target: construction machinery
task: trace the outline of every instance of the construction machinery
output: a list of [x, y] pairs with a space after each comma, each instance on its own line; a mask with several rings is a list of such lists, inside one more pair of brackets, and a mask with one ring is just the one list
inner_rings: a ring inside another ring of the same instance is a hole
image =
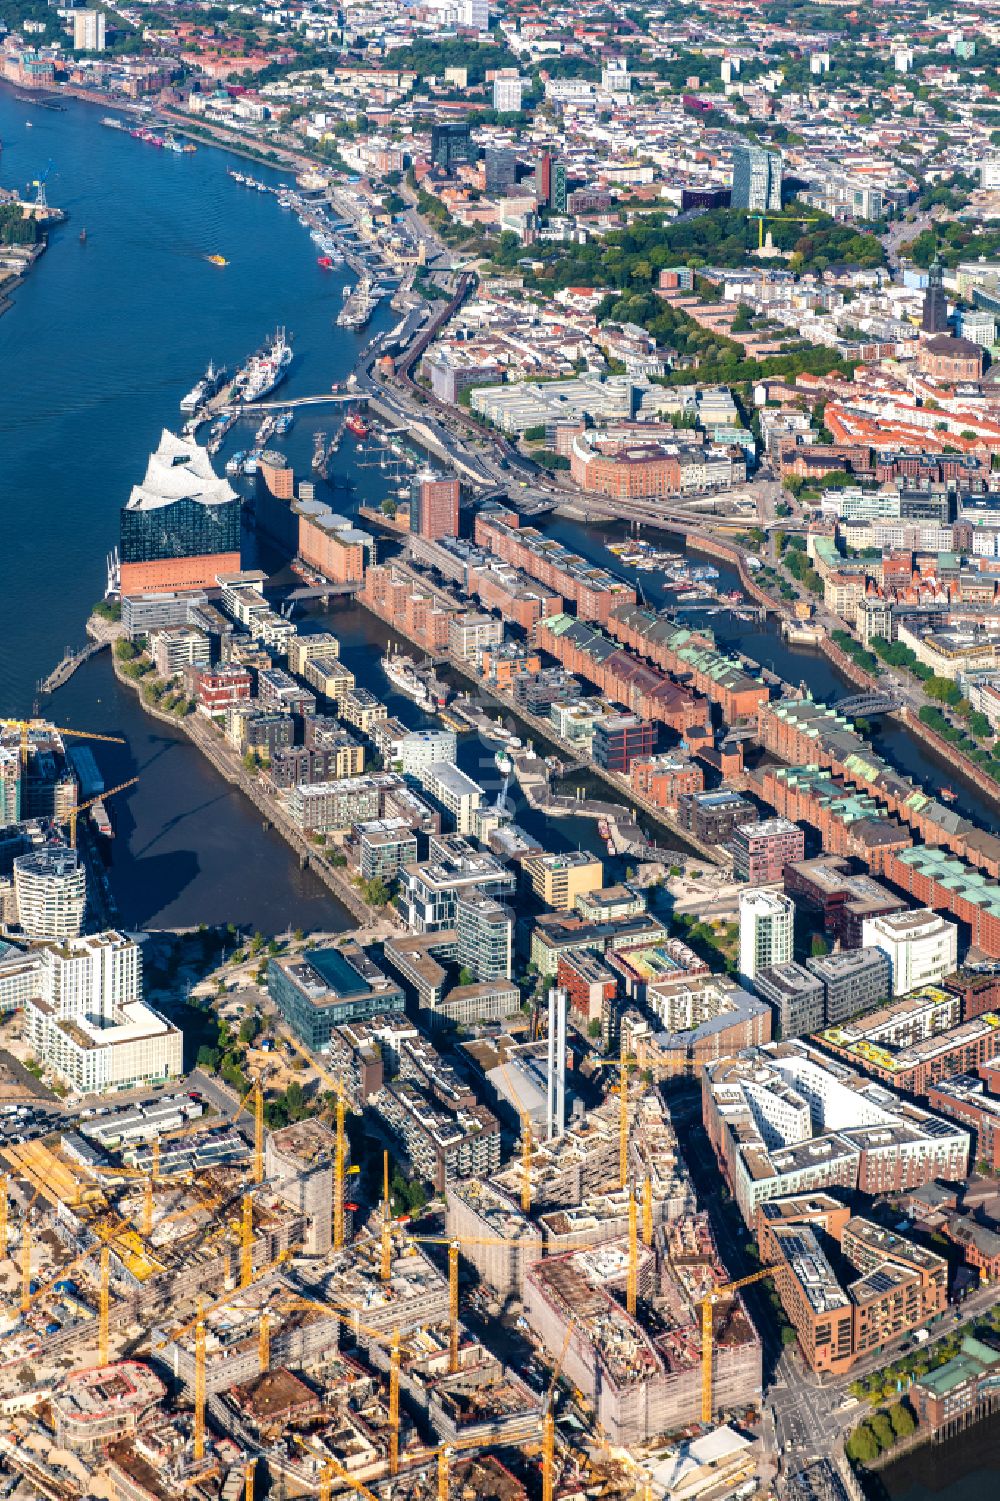
[[752, 221], [756, 220], [758, 227], [758, 250], [763, 249], [764, 245], [764, 222], [791, 223], [802, 225], [814, 224], [820, 222], [819, 216], [807, 216], [797, 217], [780, 214], [769, 214], [769, 215], [749, 213], [747, 218]]
[[637, 1301], [638, 1267], [637, 1226], [637, 1205], [634, 1190], [629, 1192], [628, 1241], [628, 1260], [626, 1290], [626, 1303], [627, 1311], [631, 1317], [635, 1317]]
[[399, 1411], [400, 1338], [398, 1329], [394, 1329], [392, 1336], [390, 1363], [389, 1412], [389, 1468], [390, 1476], [396, 1476], [398, 1472], [399, 1452], [399, 1430], [400, 1426]]
[[70, 846], [76, 849], [77, 837], [77, 822], [80, 814], [99, 803], [103, 803], [108, 798], [137, 784], [139, 778], [136, 776], [76, 806], [69, 811], [66, 819], [69, 829]]
[[197, 1306], [197, 1315], [195, 1323], [195, 1356], [193, 1452], [195, 1461], [204, 1459], [205, 1445], [206, 1365], [206, 1337], [204, 1303], [199, 1295]]
[[700, 1301], [702, 1334], [702, 1378], [701, 1419], [704, 1424], [710, 1424], [713, 1420], [714, 1409], [713, 1388], [714, 1308], [717, 1303], [728, 1299], [739, 1290], [756, 1283], [772, 1275], [778, 1268], [774, 1265], [768, 1265], [744, 1277], [716, 1287]]
[[346, 1173], [346, 1102], [343, 1079], [330, 1073], [292, 1033], [285, 1031], [284, 1035], [290, 1044], [330, 1087], [336, 1095], [335, 1122], [336, 1135], [334, 1169], [333, 1240], [335, 1250], [343, 1250], [345, 1231], [345, 1201], [344, 1188]]
[[103, 1367], [108, 1364], [109, 1358], [110, 1330], [110, 1249], [106, 1243], [101, 1247], [100, 1256], [99, 1306], [99, 1365]]
[[37, 718], [29, 720], [0, 717], [0, 725], [18, 729], [20, 733], [20, 751], [22, 766], [27, 765], [30, 748], [30, 734], [32, 730], [45, 731], [53, 731], [61, 736], [68, 736], [124, 745], [126, 742], [122, 737], [52, 725], [48, 722]]

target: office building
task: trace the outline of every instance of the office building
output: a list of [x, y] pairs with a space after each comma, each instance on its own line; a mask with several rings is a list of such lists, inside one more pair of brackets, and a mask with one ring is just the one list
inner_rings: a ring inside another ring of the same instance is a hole
[[559, 854], [549, 853], [534, 854], [522, 861], [522, 870], [536, 897], [548, 908], [568, 912], [574, 909], [577, 897], [602, 888], [604, 879], [603, 865], [600, 860], [583, 851], [571, 851]]
[[[859, 1360], [943, 1313], [947, 1302], [948, 1267], [945, 1259], [896, 1233], [857, 1215], [840, 1227], [840, 1263], [846, 1274], [843, 1286], [827, 1256], [808, 1206], [794, 1200], [795, 1212], [783, 1218], [780, 1205], [763, 1205], [759, 1250], [763, 1261], [773, 1267], [775, 1284], [785, 1311], [795, 1328], [805, 1361], [813, 1371], [844, 1375]], [[821, 1217], [826, 1215], [825, 1201], [817, 1205]]]
[[628, 775], [635, 760], [648, 758], [654, 751], [657, 734], [656, 725], [635, 715], [607, 713], [594, 720], [591, 751], [595, 764], [603, 769]]
[[514, 918], [510, 909], [494, 897], [475, 887], [457, 894], [455, 913], [457, 961], [462, 968], [468, 968], [479, 982], [511, 978], [512, 970]]
[[405, 819], [388, 820], [372, 820], [356, 825], [355, 831], [358, 841], [360, 875], [367, 881], [378, 879], [387, 885], [396, 880], [402, 867], [417, 860], [417, 839]]
[[863, 944], [880, 948], [889, 958], [892, 977], [892, 995], [904, 995], [920, 986], [938, 984], [957, 969], [958, 926], [927, 908], [885, 914], [863, 923]]
[[447, 477], [424, 472], [419, 478], [417, 496], [417, 524], [414, 529], [421, 536], [430, 540], [446, 537], [457, 538], [459, 530], [460, 484], [458, 477]]
[[745, 982], [753, 982], [760, 970], [788, 963], [792, 959], [793, 943], [794, 906], [790, 899], [780, 893], [758, 890], [741, 892], [739, 898], [739, 940], [740, 974]]
[[549, 989], [548, 1008], [546, 1130], [546, 1139], [550, 1141], [563, 1135], [566, 1128], [566, 1107], [565, 1084], [566, 1062], [566, 1026], [568, 1003], [568, 993], [563, 987], [555, 986]]
[[73, 47], [75, 51], [104, 51], [106, 44], [106, 17], [104, 11], [86, 8], [72, 11], [73, 33]]
[[459, 895], [476, 887], [499, 897], [512, 893], [515, 885], [515, 876], [492, 854], [477, 849], [463, 837], [456, 835], [434, 836], [430, 841], [427, 861], [405, 866], [400, 873], [400, 908], [411, 933], [430, 933], [455, 928]]
[[763, 214], [779, 213], [782, 206], [782, 158], [780, 153], [753, 146], [739, 145], [732, 150], [732, 187], [731, 202], [733, 207]]
[[22, 771], [19, 751], [10, 747], [0, 745], [0, 828], [18, 823], [21, 819], [21, 803]]
[[266, 986], [269, 994], [298, 1038], [309, 1048], [321, 1050], [329, 1046], [333, 1029], [346, 1023], [404, 1011], [403, 991], [379, 969], [357, 943], [350, 942], [339, 948], [316, 949], [301, 957], [281, 957], [270, 959]]
[[806, 959], [806, 968], [824, 987], [824, 1018], [826, 1026], [837, 1026], [887, 999], [892, 992], [892, 970], [888, 955], [879, 947], [862, 947]]
[[133, 488], [120, 520], [120, 586], [122, 595], [141, 595], [167, 591], [188, 591], [215, 586], [219, 575], [240, 570], [241, 500], [228, 482], [215, 474], [207, 451], [193, 439], [182, 438], [164, 429], [157, 449], [150, 457], [143, 482]]
[[824, 1024], [824, 987], [821, 981], [802, 965], [792, 960], [760, 970], [754, 978], [754, 988], [757, 994], [772, 1006], [779, 1024], [781, 1039], [802, 1036], [821, 1030]]
[[31, 941], [59, 941], [76, 937], [82, 932], [86, 906], [86, 869], [76, 849], [59, 846], [45, 846], [13, 859], [13, 885], [18, 924], [25, 938]]
[[786, 866], [804, 858], [805, 837], [804, 830], [786, 818], [777, 817], [736, 826], [732, 841], [735, 878], [753, 885], [760, 885], [781, 881]]
[[488, 146], [484, 154], [484, 183], [487, 194], [502, 196], [517, 183], [517, 155], [512, 149]]
[[450, 172], [458, 162], [473, 162], [476, 158], [476, 149], [471, 140], [471, 130], [468, 121], [434, 122], [431, 133], [431, 159], [433, 164]]
[[677, 799], [678, 821], [682, 830], [692, 833], [704, 843], [715, 845], [723, 844], [730, 840], [738, 824], [751, 821], [756, 811], [752, 802], [734, 791], [720, 790], [681, 793]]
[[522, 107], [523, 79], [518, 76], [498, 76], [493, 83], [493, 109], [500, 113], [519, 113]]
[[539, 160], [536, 167], [536, 196], [540, 204], [551, 209], [555, 214], [566, 214], [567, 174], [565, 163], [557, 161], [547, 151]]

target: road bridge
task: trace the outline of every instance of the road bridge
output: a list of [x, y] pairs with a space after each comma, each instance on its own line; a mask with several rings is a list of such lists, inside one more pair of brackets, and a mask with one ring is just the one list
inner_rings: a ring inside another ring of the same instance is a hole
[[869, 718], [898, 710], [903, 702], [901, 694], [895, 688], [880, 692], [872, 692], [850, 695], [840, 699], [832, 706], [838, 713], [850, 718]]

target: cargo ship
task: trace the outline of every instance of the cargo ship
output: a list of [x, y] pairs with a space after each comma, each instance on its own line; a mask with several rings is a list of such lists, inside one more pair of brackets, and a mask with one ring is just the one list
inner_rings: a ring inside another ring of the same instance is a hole
[[344, 427], [359, 439], [363, 440], [368, 436], [370, 430], [358, 413], [353, 411], [346, 417]]

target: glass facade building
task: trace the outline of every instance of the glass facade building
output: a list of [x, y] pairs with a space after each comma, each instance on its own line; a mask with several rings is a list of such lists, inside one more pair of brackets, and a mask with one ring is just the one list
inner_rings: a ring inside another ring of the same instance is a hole
[[143, 563], [171, 559], [239, 552], [241, 529], [240, 499], [235, 496], [230, 500], [210, 504], [187, 498], [152, 508], [123, 508], [121, 515], [121, 558], [124, 563]]
[[346, 1023], [404, 1011], [404, 997], [401, 988], [393, 982], [355, 945], [348, 950], [318, 949], [310, 952], [307, 958], [271, 959], [268, 970], [267, 986], [269, 994], [298, 1038], [310, 1049], [321, 1050], [329, 1046], [333, 1029]]

